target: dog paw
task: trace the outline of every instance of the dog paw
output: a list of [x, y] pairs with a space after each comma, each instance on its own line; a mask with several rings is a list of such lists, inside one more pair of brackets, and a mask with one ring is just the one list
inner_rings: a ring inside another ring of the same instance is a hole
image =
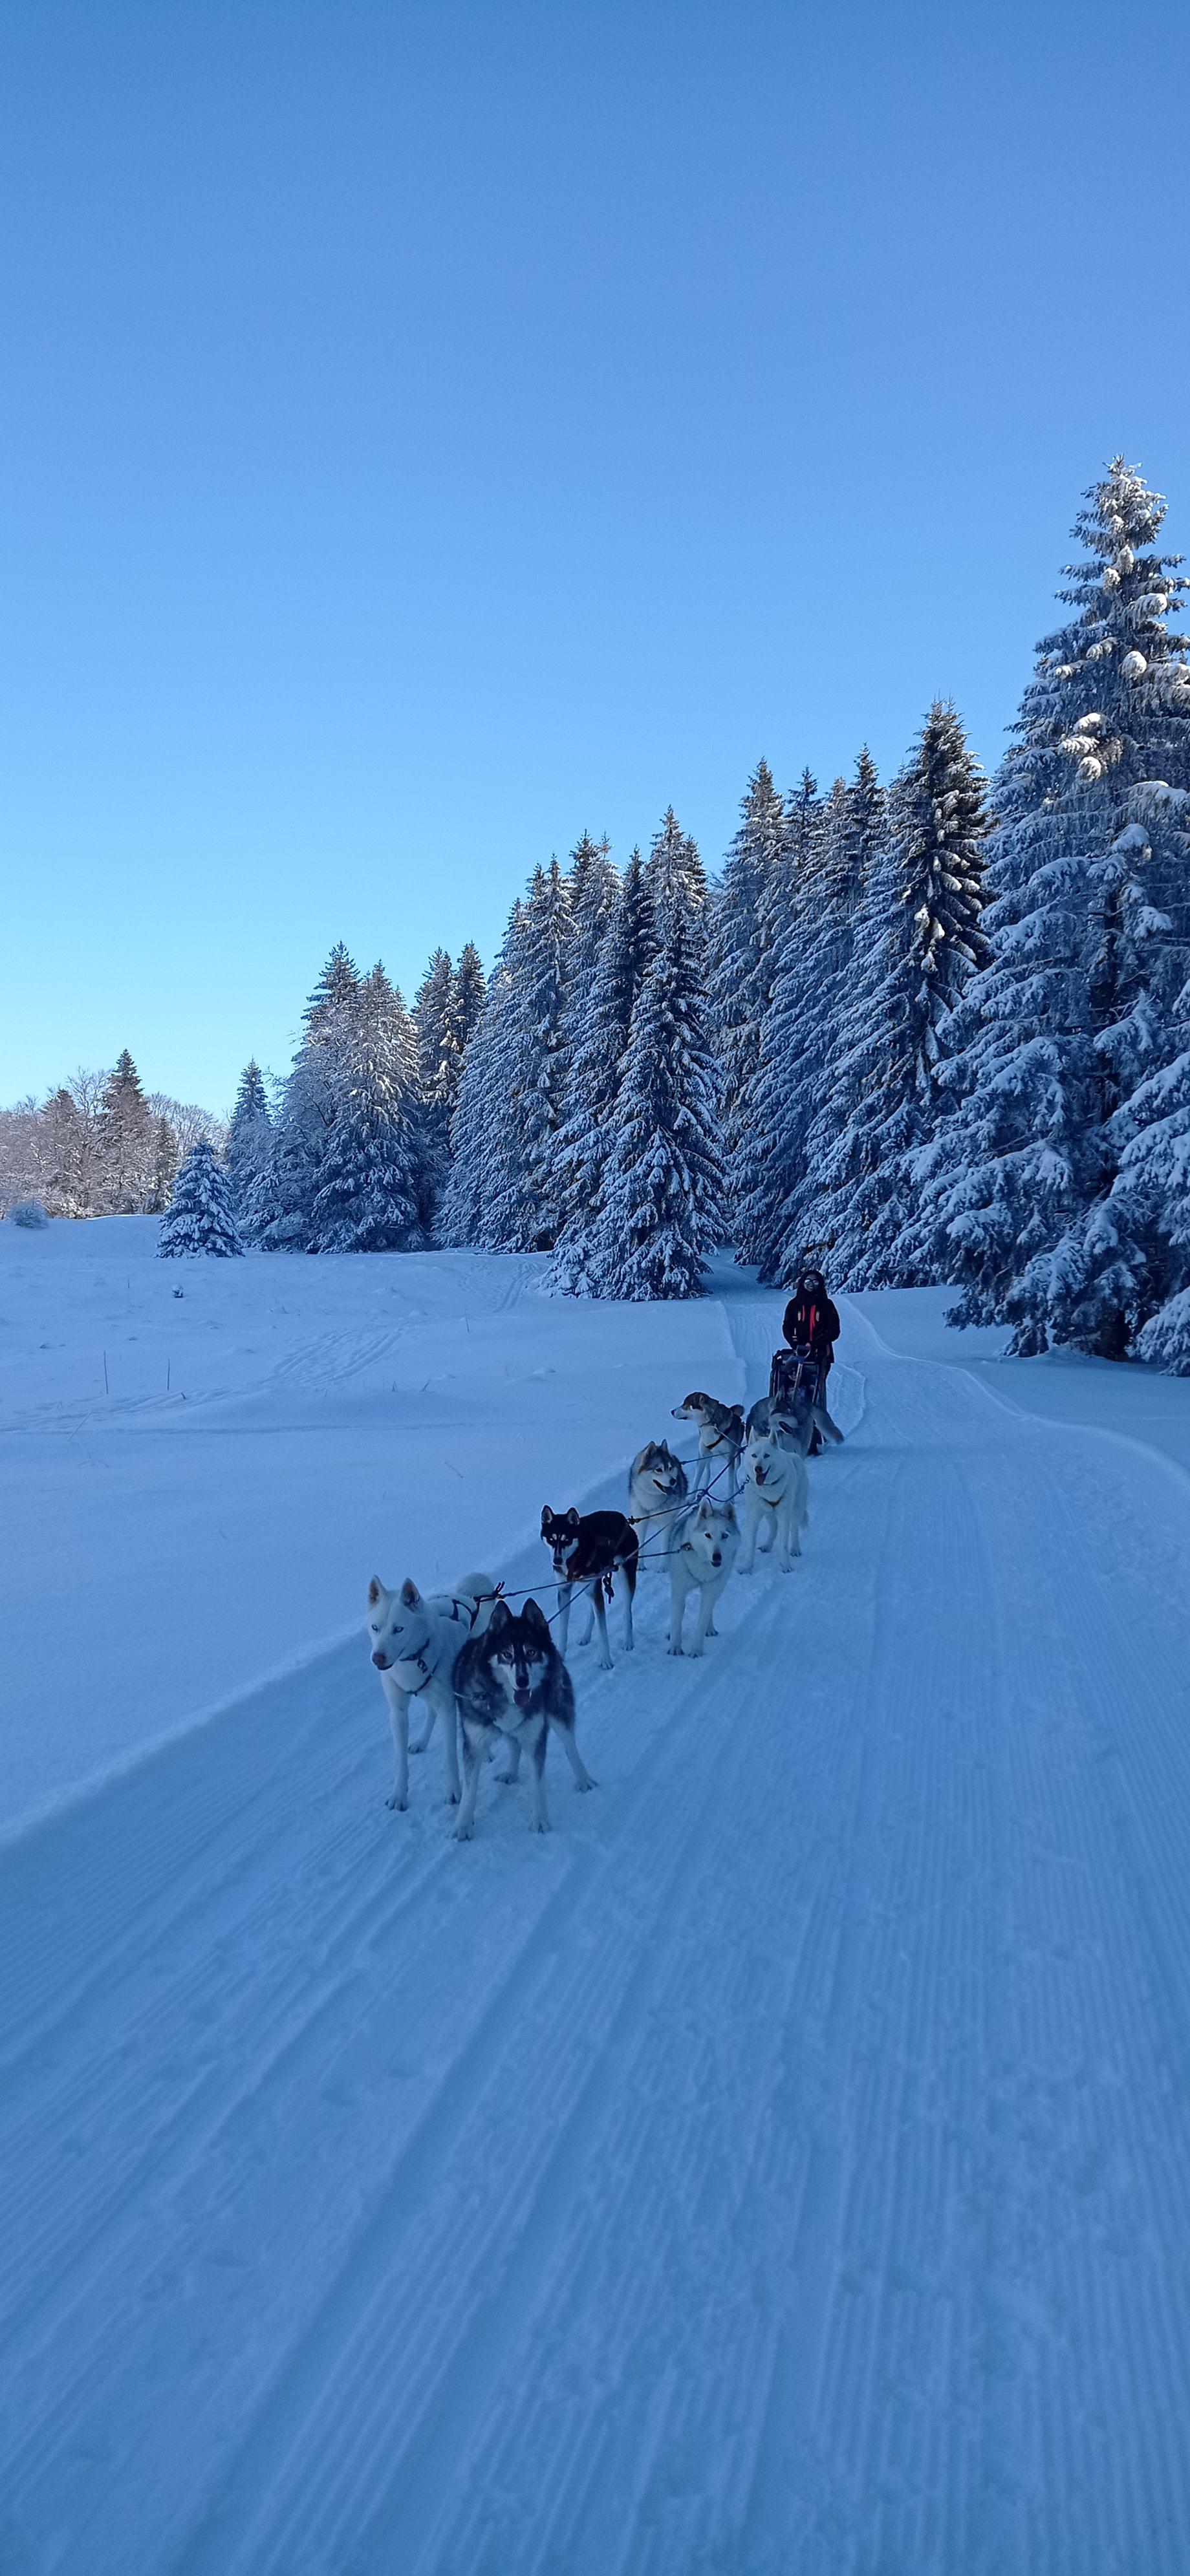
[[693, 1643], [690, 1648], [686, 1650], [687, 1654], [690, 1659], [700, 1659], [704, 1653], [704, 1646], [699, 1643]]
[[672, 1656], [682, 1656], [684, 1652], [684, 1647], [680, 1643], [669, 1643], [667, 1650], [668, 1654]]
[[408, 1806], [408, 1796], [399, 1796], [394, 1792], [385, 1801], [386, 1808], [391, 1811], [404, 1812]]
[[454, 1838], [462, 1842], [469, 1840], [473, 1835], [473, 1825], [471, 1821], [460, 1820], [455, 1829]]
[[597, 1787], [598, 1783], [591, 1775], [584, 1779], [575, 1782], [576, 1794], [585, 1794]]

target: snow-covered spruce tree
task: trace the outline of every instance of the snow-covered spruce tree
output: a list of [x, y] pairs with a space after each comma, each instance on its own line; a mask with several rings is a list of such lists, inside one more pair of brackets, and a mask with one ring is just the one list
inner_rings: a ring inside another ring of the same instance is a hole
[[557, 1144], [562, 1223], [549, 1276], [551, 1287], [568, 1294], [591, 1294], [590, 1262], [601, 1224], [603, 1172], [612, 1140], [616, 1098], [631, 1027], [633, 1006], [654, 948], [652, 913], [639, 850], [634, 848], [618, 888], [614, 907], [602, 938], [583, 1009], [576, 1015], [571, 1042], [564, 1117]]
[[107, 1204], [113, 1213], [134, 1213], [149, 1209], [152, 1197], [155, 1137], [153, 1117], [130, 1052], [123, 1049], [105, 1085], [101, 1111], [101, 1152], [105, 1168]]
[[315, 1250], [313, 1209], [338, 1100], [337, 1067], [349, 1040], [360, 987], [359, 973], [341, 943], [334, 948], [305, 1010], [303, 1036], [286, 1084], [268, 1159], [249, 1190], [244, 1220], [247, 1231], [265, 1250]]
[[451, 1110], [457, 1097], [463, 1059], [483, 1008], [486, 987], [484, 973], [478, 950], [472, 942], [467, 942], [460, 955], [453, 982], [450, 1016], [454, 1087]]
[[567, 953], [571, 930], [570, 889], [556, 859], [546, 869], [535, 867], [522, 905], [511, 1002], [501, 1017], [501, 1048], [494, 1076], [506, 1123], [499, 1156], [489, 1176], [484, 1238], [492, 1249], [545, 1252], [554, 1246], [561, 1223], [560, 1180], [557, 1152], [566, 1071], [563, 1024], [567, 985]]
[[332, 1077], [335, 1107], [311, 1212], [311, 1245], [321, 1252], [390, 1251], [412, 1249], [421, 1241], [418, 1202], [419, 1157], [415, 1036], [405, 1003], [379, 963], [359, 985], [341, 1042], [335, 1046]]
[[718, 1123], [718, 1083], [706, 987], [705, 883], [695, 845], [675, 833], [667, 814], [646, 877], [653, 910], [654, 951], [636, 997], [603, 1177], [601, 1213], [589, 1263], [592, 1293], [631, 1300], [685, 1298], [699, 1293], [709, 1254], [724, 1235], [724, 1177]]
[[225, 1159], [233, 1205], [242, 1230], [247, 1227], [249, 1207], [254, 1186], [268, 1165], [273, 1143], [273, 1126], [263, 1075], [254, 1057], [243, 1070], [229, 1124]]
[[519, 897], [512, 908], [504, 939], [463, 1058], [457, 1102], [451, 1124], [451, 1163], [439, 1210], [438, 1237], [443, 1244], [499, 1249], [491, 1234], [490, 1215], [497, 1178], [504, 1194], [519, 1171], [519, 1143], [510, 1125], [507, 1085], [525, 909]]
[[778, 908], [767, 898], [769, 878], [787, 858], [787, 814], [767, 763], [762, 758], [749, 781], [741, 805], [741, 821], [728, 852], [721, 878], [711, 892], [709, 919], [709, 995], [721, 1086], [723, 1147], [732, 1199], [738, 1203], [737, 1180], [753, 1130], [754, 1110], [752, 1099], [762, 1033], [773, 987]]
[[449, 1128], [457, 1093], [458, 1074], [453, 1023], [454, 969], [449, 953], [440, 947], [432, 955], [415, 997], [412, 1015], [416, 1046], [419, 1153], [418, 1160], [419, 1222], [424, 1241], [434, 1240], [437, 1212], [449, 1164]]
[[[1145, 1249], [1148, 1293], [1158, 1302], [1136, 1337], [1137, 1355], [1176, 1374], [1190, 1375], [1190, 1043], [1170, 1063], [1139, 1086], [1127, 1106], [1126, 1121], [1131, 1130], [1112, 1195], [1124, 1198], [1129, 1237]], [[1172, 1023], [1190, 1040], [1190, 985], [1181, 997]]]
[[171, 1203], [161, 1223], [158, 1245], [159, 1256], [206, 1255], [224, 1257], [241, 1255], [244, 1248], [237, 1225], [227, 1173], [211, 1145], [202, 1138], [192, 1148], [175, 1181]]
[[1171, 1013], [1185, 973], [1187, 913], [1183, 811], [1190, 778], [1190, 677], [1165, 622], [1184, 586], [1173, 560], [1154, 551], [1165, 504], [1117, 457], [1075, 524], [1086, 551], [1061, 594], [1077, 614], [1043, 644], [995, 790], [997, 825], [987, 856], [997, 899], [986, 917], [994, 961], [969, 989], [971, 1032], [954, 1077], [959, 1096], [944, 1168], [923, 1187], [949, 1248], [948, 1273], [963, 1286], [956, 1321], [1012, 1321], [1015, 1351], [1025, 1356], [1058, 1339], [1117, 1356], [1153, 1308], [1142, 1248], [1129, 1243], [1120, 1202], [1107, 1213], [1128, 1135], [1127, 1099], [1179, 1049]]
[[[931, 1275], [927, 1255], [913, 1247], [915, 1158], [934, 1138], [946, 1099], [938, 1078], [949, 1027], [968, 980], [989, 958], [983, 928], [985, 811], [983, 778], [952, 705], [934, 702], [911, 758], [895, 783], [889, 805], [891, 846], [888, 885], [891, 903], [883, 941], [873, 923], [875, 971], [863, 975], [863, 1020], [849, 1029], [836, 1101], [841, 1123], [811, 1180], [814, 1234], [830, 1242], [833, 1273], [842, 1285], [909, 1285]], [[780, 1275], [791, 1277], [802, 1247], [789, 1242]]]
[[731, 1179], [738, 1257], [770, 1275], [780, 1237], [780, 1212], [800, 1166], [800, 1143], [811, 1113], [812, 1091], [821, 1063], [811, 1052], [811, 1024], [816, 1020], [821, 991], [818, 951], [825, 936], [828, 909], [824, 807], [812, 774], [806, 769], [786, 808], [782, 864], [768, 870], [760, 894], [762, 935], [767, 953], [767, 996], [759, 1025], [753, 1063], [738, 1105]]

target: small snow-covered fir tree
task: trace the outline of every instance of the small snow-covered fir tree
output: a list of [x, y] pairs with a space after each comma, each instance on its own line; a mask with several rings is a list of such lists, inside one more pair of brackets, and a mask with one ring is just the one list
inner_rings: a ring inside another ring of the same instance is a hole
[[233, 1203], [241, 1228], [248, 1223], [252, 1192], [262, 1173], [267, 1169], [273, 1144], [273, 1125], [263, 1075], [254, 1057], [243, 1070], [229, 1124], [225, 1161]]
[[378, 963], [358, 988], [342, 1043], [335, 1050], [333, 1073], [335, 1109], [311, 1210], [311, 1242], [321, 1252], [410, 1250], [421, 1240], [418, 1195], [419, 1155], [414, 1031], [404, 1001]]
[[179, 1257], [192, 1254], [224, 1257], [241, 1255], [244, 1248], [237, 1225], [227, 1173], [209, 1142], [201, 1138], [192, 1148], [176, 1177], [171, 1202], [161, 1224], [157, 1251], [161, 1257]]
[[683, 1298], [699, 1294], [709, 1255], [724, 1233], [724, 1178], [718, 1122], [718, 1087], [706, 987], [705, 881], [695, 845], [679, 834], [671, 812], [664, 820], [645, 879], [652, 907], [653, 954], [636, 996], [602, 1183], [602, 1207], [590, 1261], [590, 1284], [596, 1295], [634, 1300]]
[[550, 1285], [567, 1294], [591, 1293], [591, 1259], [601, 1225], [604, 1169], [612, 1141], [615, 1107], [636, 997], [654, 949], [653, 917], [639, 850], [634, 848], [619, 884], [613, 910], [604, 930], [582, 1008], [574, 1019], [563, 1119], [557, 1145], [562, 1222], [550, 1274]]

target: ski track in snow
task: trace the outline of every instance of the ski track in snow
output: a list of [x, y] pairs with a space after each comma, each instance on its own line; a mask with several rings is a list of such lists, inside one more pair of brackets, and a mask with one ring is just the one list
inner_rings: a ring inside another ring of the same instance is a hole
[[[10, 2576], [769, 2576], [1183, 2576], [1190, 2559], [1190, 1995], [1189, 1519], [1174, 1478], [1145, 1452], [996, 1408], [963, 1370], [894, 1356], [853, 1309], [832, 1395], [848, 1444], [812, 1467], [812, 1518], [800, 1566], [731, 1584], [701, 1665], [664, 1656], [664, 1578], [642, 1580], [638, 1652], [603, 1678], [578, 1654], [579, 1738], [601, 1788], [580, 1801], [550, 1755], [551, 1837], [528, 1835], [526, 1794], [486, 1782], [472, 1846], [452, 1842], [437, 1737], [414, 1771], [411, 1812], [387, 1814], [388, 1731], [361, 1639], [272, 1684], [12, 1846], [3, 1894], [6, 2195], [0, 2569]], [[765, 1384], [782, 1301], [743, 1290], [723, 1302], [751, 1396]]]

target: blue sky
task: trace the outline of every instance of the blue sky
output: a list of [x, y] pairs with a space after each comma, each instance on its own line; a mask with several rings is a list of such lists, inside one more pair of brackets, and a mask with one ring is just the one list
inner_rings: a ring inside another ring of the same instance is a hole
[[397, 5], [13, 0], [0, 21], [0, 674], [4, 985], [0, 1100], [132, 1048], [148, 1085], [224, 1108], [248, 1053], [282, 1070], [304, 996], [334, 938], [413, 987], [430, 946], [475, 937], [488, 957], [529, 866], [604, 828], [622, 858], [670, 801], [715, 864], [758, 755], [788, 784], [807, 762], [826, 783], [867, 738], [884, 772], [897, 764], [932, 694], [953, 694], [990, 766], [1045, 628], [1079, 493], [1118, 447], [1170, 496], [1169, 542], [1190, 544], [1190, 365], [1183, 221], [1171, 138], [1185, 131], [1190, 15], [1184, 5], [710, 5]]

